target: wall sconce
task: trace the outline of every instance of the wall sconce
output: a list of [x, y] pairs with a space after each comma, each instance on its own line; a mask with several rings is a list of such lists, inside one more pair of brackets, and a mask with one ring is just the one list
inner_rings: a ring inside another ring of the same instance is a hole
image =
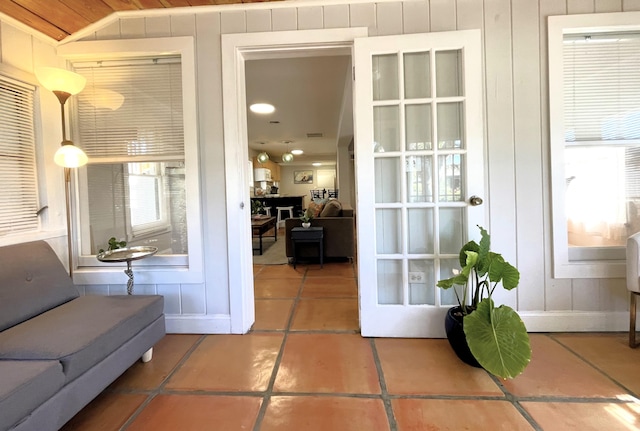
[[69, 97], [78, 93], [85, 87], [86, 80], [83, 76], [67, 70], [51, 67], [39, 67], [35, 69], [35, 74], [41, 85], [55, 94], [60, 103], [61, 109], [62, 131], [62, 139], [61, 146], [56, 152], [54, 156], [54, 162], [58, 165], [64, 167], [67, 232], [67, 240], [69, 264], [69, 274], [72, 278], [73, 270], [73, 260], [72, 239], [71, 218], [70, 185], [71, 178], [70, 169], [79, 167], [85, 165], [88, 160], [87, 155], [79, 148], [74, 145], [72, 141], [68, 140], [66, 134], [66, 126], [64, 105]]
[[262, 152], [257, 155], [257, 159], [259, 163], [264, 163], [268, 161], [269, 160], [269, 156], [266, 152]]

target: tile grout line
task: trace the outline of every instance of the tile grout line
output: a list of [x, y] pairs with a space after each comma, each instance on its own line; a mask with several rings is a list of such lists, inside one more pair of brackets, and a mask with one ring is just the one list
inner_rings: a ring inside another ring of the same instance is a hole
[[620, 382], [615, 379], [602, 369], [598, 366], [590, 361], [568, 346], [564, 344], [559, 340], [555, 338], [553, 334], [549, 333], [546, 336], [585, 363], [602, 375], [608, 380], [623, 389], [629, 394], [637, 398], [640, 396]]
[[276, 358], [271, 376], [267, 388], [264, 392], [261, 405], [255, 420], [253, 431], [260, 431], [261, 426], [273, 393], [273, 389], [279, 368], [281, 363], [289, 333], [303, 288], [308, 268], [306, 268], [301, 279], [297, 294], [290, 309], [290, 314], [285, 327], [284, 331], [277, 331], [279, 332], [283, 332], [283, 337], [280, 349]]
[[500, 379], [492, 374], [485, 370], [484, 370], [504, 394], [505, 398], [532, 427], [536, 431], [543, 431], [542, 427], [541, 427], [529, 413], [520, 403], [520, 399], [513, 394], [505, 387]]
[[381, 392], [380, 398], [381, 398], [384, 406], [388, 421], [390, 431], [396, 431], [398, 430], [393, 408], [384, 377], [384, 373], [382, 367], [375, 343], [374, 339], [370, 337], [369, 341], [374, 361], [378, 375]]
[[165, 385], [189, 358], [199, 345], [203, 342], [206, 337], [206, 334], [202, 334], [198, 340], [187, 351], [184, 355], [162, 381], [155, 389], [149, 392], [147, 397], [143, 402], [129, 417], [119, 429], [121, 431], [126, 430], [137, 418], [151, 402], [158, 395], [164, 392]]

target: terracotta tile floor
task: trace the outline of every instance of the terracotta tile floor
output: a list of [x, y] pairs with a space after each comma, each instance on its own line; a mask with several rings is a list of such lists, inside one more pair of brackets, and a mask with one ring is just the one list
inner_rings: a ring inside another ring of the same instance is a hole
[[147, 364], [137, 363], [66, 425], [64, 430], [113, 430], [330, 431], [533, 430], [640, 430], [640, 349], [629, 349], [625, 333], [591, 334], [532, 334], [533, 360], [523, 374], [512, 381], [500, 381], [480, 369], [469, 367], [456, 358], [445, 339], [363, 339], [358, 332], [358, 308], [354, 266], [349, 263], [328, 263], [321, 270], [318, 265], [299, 265], [295, 271], [290, 265], [254, 266], [256, 319], [252, 332], [246, 335], [167, 335], [156, 347], [153, 360]]

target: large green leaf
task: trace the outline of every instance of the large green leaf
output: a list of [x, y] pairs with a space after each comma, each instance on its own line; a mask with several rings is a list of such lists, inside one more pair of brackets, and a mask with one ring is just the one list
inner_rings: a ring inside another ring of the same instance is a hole
[[505, 305], [495, 308], [493, 302], [488, 298], [484, 298], [474, 312], [464, 317], [463, 325], [468, 345], [472, 353], [480, 365], [489, 372], [499, 377], [505, 378], [513, 378], [523, 371], [531, 359], [531, 349], [528, 335], [524, 324], [517, 313], [511, 308]]

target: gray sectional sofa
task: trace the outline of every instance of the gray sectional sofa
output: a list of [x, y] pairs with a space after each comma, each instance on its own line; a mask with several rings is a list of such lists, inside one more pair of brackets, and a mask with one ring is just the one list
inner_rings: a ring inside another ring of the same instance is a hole
[[127, 369], [165, 335], [165, 329], [163, 297], [158, 295], [80, 296], [59, 259], [45, 241], [0, 247], [0, 430], [36, 431], [58, 430], [79, 411]]

